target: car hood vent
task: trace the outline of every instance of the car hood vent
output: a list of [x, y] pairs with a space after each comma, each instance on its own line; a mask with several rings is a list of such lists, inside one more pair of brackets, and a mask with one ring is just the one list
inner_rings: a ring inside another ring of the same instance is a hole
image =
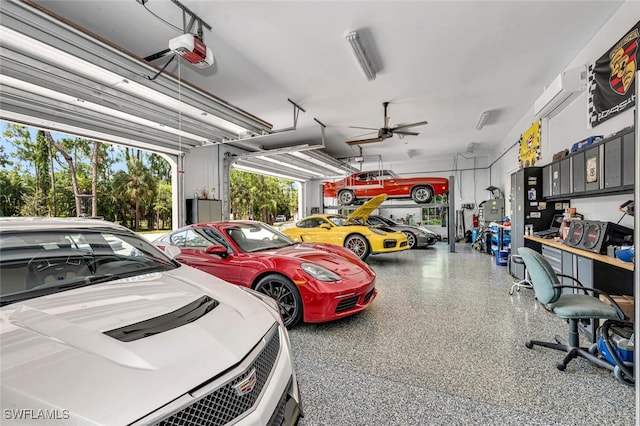
[[189, 304], [172, 312], [153, 318], [105, 332], [104, 334], [123, 342], [130, 342], [167, 331], [195, 321], [208, 313], [220, 303], [208, 296], [204, 296]]

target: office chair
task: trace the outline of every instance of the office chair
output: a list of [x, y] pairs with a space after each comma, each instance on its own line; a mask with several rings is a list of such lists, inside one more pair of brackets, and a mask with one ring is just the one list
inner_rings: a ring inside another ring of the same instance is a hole
[[[613, 371], [614, 366], [606, 361], [595, 356], [592, 349], [579, 346], [578, 324], [581, 319], [627, 320], [627, 318], [615, 301], [607, 294], [596, 289], [584, 287], [577, 279], [563, 274], [556, 274], [552, 267], [541, 254], [531, 249], [522, 247], [518, 251], [528, 270], [537, 300], [550, 312], [561, 318], [568, 320], [569, 324], [569, 335], [567, 340], [558, 335], [554, 336], [557, 343], [530, 340], [525, 343], [527, 348], [532, 349], [536, 345], [562, 351], [567, 353], [562, 362], [555, 364], [559, 370], [564, 371], [568, 363], [574, 358], [581, 357], [595, 364]], [[578, 285], [561, 285], [558, 276], [572, 278]], [[572, 293], [562, 293], [563, 288], [577, 289], [584, 292], [584, 294]], [[610, 301], [611, 306], [603, 302], [595, 296], [602, 295]], [[594, 295], [586, 293], [591, 291]]]
[[514, 290], [518, 291], [522, 288], [532, 289], [533, 287], [528, 271], [520, 255], [510, 255], [511, 262], [524, 265], [524, 278], [518, 281], [513, 282], [508, 295], [513, 295]]

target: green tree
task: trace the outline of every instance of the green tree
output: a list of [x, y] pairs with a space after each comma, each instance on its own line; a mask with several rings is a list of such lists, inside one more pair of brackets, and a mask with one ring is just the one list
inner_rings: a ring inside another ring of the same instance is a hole
[[133, 229], [137, 232], [140, 228], [140, 221], [144, 214], [146, 209], [153, 205], [152, 201], [155, 196], [155, 181], [152, 175], [142, 162], [134, 157], [130, 157], [127, 166], [129, 170], [123, 183], [123, 188], [124, 192], [130, 201], [130, 205], [133, 204], [134, 219], [133, 224]]
[[47, 205], [46, 199], [49, 198], [49, 193], [51, 192], [50, 167], [50, 146], [43, 131], [38, 131], [36, 138], [35, 150], [33, 154], [36, 167], [36, 189], [44, 199], [44, 204]]
[[146, 162], [148, 162], [151, 173], [162, 182], [171, 183], [171, 166], [161, 155], [153, 153], [149, 153], [146, 157]]
[[[88, 213], [138, 229], [145, 217], [150, 228], [154, 223], [165, 224], [170, 220], [172, 199], [170, 166], [162, 156], [128, 148], [122, 149], [103, 143], [80, 138], [61, 137], [46, 131], [38, 131], [34, 142], [32, 138], [33, 131], [23, 126], [6, 124], [2, 134], [3, 142], [11, 144], [14, 148], [11, 159], [5, 152], [4, 146], [0, 146], [0, 183], [2, 190], [0, 197], [0, 214], [7, 216], [28, 215], [77, 216], [87, 208]], [[112, 166], [116, 161], [126, 160], [127, 171], [115, 171]], [[84, 194], [89, 194], [92, 200], [89, 206], [88, 197]]]
[[13, 165], [13, 162], [9, 160], [9, 159], [8, 155], [4, 152], [4, 147], [2, 146], [0, 146], [0, 167], [5, 167]]
[[75, 210], [76, 216], [79, 216], [82, 209], [81, 204], [80, 192], [79, 190], [76, 169], [73, 157], [69, 153], [67, 149], [63, 144], [57, 141], [52, 137], [51, 133], [47, 131], [45, 135], [50, 144], [57, 149], [57, 150], [62, 156], [68, 165], [69, 173], [71, 180], [72, 188], [75, 201]]
[[232, 170], [230, 174], [230, 205], [235, 219], [254, 219], [269, 223], [273, 222], [276, 215], [283, 214], [289, 217], [297, 204], [297, 191], [293, 187], [293, 182], [289, 180], [259, 175], [239, 170]]
[[24, 175], [15, 170], [8, 170], [0, 169], [0, 187], [2, 190], [0, 194], [0, 216], [14, 216], [19, 215], [23, 204], [23, 194], [28, 192], [28, 189], [24, 179]]
[[163, 182], [159, 182], [157, 186], [157, 193], [154, 204], [153, 210], [156, 216], [156, 224], [159, 229], [167, 229], [167, 222], [171, 219], [172, 207], [172, 187], [170, 183]]
[[22, 203], [20, 207], [19, 212], [20, 216], [44, 216], [48, 214], [49, 210], [47, 206], [46, 199], [41, 189], [35, 189], [35, 191], [30, 191], [22, 194]]

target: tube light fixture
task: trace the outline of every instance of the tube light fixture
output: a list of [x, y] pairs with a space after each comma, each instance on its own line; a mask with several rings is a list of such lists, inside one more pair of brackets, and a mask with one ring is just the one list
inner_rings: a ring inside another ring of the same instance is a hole
[[376, 73], [372, 66], [370, 61], [361, 43], [357, 31], [349, 32], [345, 37], [349, 44], [356, 59], [362, 70], [369, 81], [376, 79]]
[[275, 159], [270, 157], [264, 156], [259, 156], [255, 157], [261, 160], [266, 161], [288, 168], [320, 177], [323, 177], [325, 174], [321, 173], [307, 169]]
[[284, 179], [300, 182], [306, 179], [304, 178], [298, 177], [265, 170], [264, 168], [257, 168], [235, 163], [232, 168], [245, 171], [256, 174], [267, 175]]
[[299, 152], [292, 152], [291, 155], [310, 162], [322, 167], [326, 168], [339, 174], [344, 175], [346, 171], [343, 169], [329, 163], [325, 161], [317, 159], [308, 154], [316, 151], [310, 151], [305, 153]]
[[477, 124], [476, 122], [475, 129], [477, 130], [481, 130], [489, 116], [489, 111], [486, 111], [482, 112], [478, 119]]

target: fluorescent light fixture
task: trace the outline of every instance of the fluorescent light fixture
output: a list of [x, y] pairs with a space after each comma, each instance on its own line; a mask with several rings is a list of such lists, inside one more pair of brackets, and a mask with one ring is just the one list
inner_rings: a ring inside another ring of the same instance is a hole
[[300, 177], [296, 177], [284, 174], [277, 173], [243, 165], [237, 163], [233, 165], [233, 168], [261, 175], [267, 175], [299, 182], [304, 181]]
[[345, 37], [349, 44], [352, 50], [354, 55], [362, 70], [369, 81], [376, 79], [376, 73], [371, 64], [361, 43], [357, 31], [349, 32]]
[[482, 112], [478, 119], [477, 124], [476, 122], [475, 129], [477, 130], [481, 130], [484, 126], [485, 123], [489, 116], [489, 111], [486, 111]]
[[317, 145], [301, 144], [298, 145], [287, 147], [271, 149], [259, 151], [243, 154], [241, 156], [242, 158], [262, 156], [267, 156], [285, 154], [289, 154], [302, 151], [307, 151], [320, 149], [325, 147], [322, 145]]
[[291, 155], [292, 155], [315, 164], [322, 167], [333, 171], [339, 174], [343, 175], [345, 174], [345, 170], [332, 165], [324, 161], [315, 158], [305, 153], [299, 152], [292, 152]]
[[289, 168], [306, 173], [321, 177], [325, 175], [321, 173], [320, 173], [307, 169], [291, 164], [278, 160], [265, 156], [258, 156], [256, 158], [276, 164], [284, 167]]

